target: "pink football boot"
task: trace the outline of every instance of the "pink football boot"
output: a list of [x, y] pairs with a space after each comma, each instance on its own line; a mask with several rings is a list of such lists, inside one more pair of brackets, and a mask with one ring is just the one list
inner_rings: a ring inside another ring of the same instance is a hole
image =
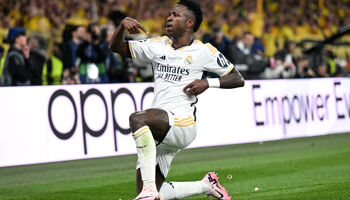
[[231, 200], [231, 198], [228, 194], [226, 190], [221, 185], [218, 180], [218, 179], [217, 175], [213, 172], [210, 172], [206, 174], [202, 180], [204, 183], [208, 184], [210, 190], [208, 196], [212, 196], [218, 199], [225, 200]]
[[159, 194], [158, 192], [146, 187], [144, 187], [141, 192], [134, 200], [160, 200]]

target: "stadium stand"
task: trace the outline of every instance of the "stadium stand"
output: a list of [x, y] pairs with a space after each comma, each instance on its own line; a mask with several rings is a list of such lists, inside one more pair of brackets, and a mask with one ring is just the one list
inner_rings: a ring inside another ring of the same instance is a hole
[[[224, 42], [219, 41], [213, 42], [219, 50], [224, 47], [219, 45], [224, 43], [230, 45], [224, 49], [230, 55], [226, 55], [237, 67], [247, 79], [282, 78], [313, 77], [341, 77], [350, 76], [350, 41], [349, 28], [339, 34], [339, 29], [350, 26], [350, 0], [308, 0], [304, 1], [292, 0], [279, 1], [275, 0], [219, 0], [215, 1], [203, 0], [201, 3], [204, 9], [205, 17], [200, 29], [195, 37], [212, 42], [211, 35], [221, 34], [219, 38], [224, 38]], [[100, 31], [92, 34], [84, 30], [74, 36], [74, 32], [80, 27], [88, 28], [89, 24], [93, 23], [103, 30], [113, 30], [125, 16], [131, 16], [139, 20], [151, 34], [137, 37], [139, 38], [152, 37], [164, 35], [164, 26], [168, 10], [159, 8], [168, 8], [177, 1], [143, 0], [104, 0], [98, 1], [70, 0], [47, 1], [43, 0], [20, 0], [16, 1], [4, 0], [0, 7], [0, 45], [4, 50], [3, 61], [9, 49], [9, 44], [4, 42], [10, 29], [14, 27], [25, 28], [32, 48], [33, 54], [45, 56], [46, 62], [34, 67], [35, 78], [32, 84], [73, 84], [83, 82], [78, 77], [85, 77], [87, 70], [81, 70], [87, 66], [78, 55], [72, 53], [70, 58], [72, 62], [68, 68], [64, 49], [71, 48], [76, 52], [79, 45], [83, 45], [93, 37], [99, 40], [98, 47], [104, 55], [97, 68], [104, 81], [89, 81], [94, 83], [117, 82], [131, 82], [150, 81], [149, 66], [142, 66], [118, 55], [111, 54], [106, 48], [106, 34], [102, 42]], [[247, 55], [241, 56], [239, 50], [248, 32], [254, 37], [254, 41], [249, 50], [256, 49]], [[285, 51], [286, 44], [297, 44], [293, 52]], [[327, 42], [334, 34], [338, 35], [333, 41]], [[74, 40], [76, 44], [68, 43], [74, 37], [79, 38]], [[316, 46], [313, 50], [305, 51], [309, 48]], [[47, 72], [54, 73], [51, 78]], [[281, 53], [285, 54], [281, 61]], [[286, 73], [290, 68], [292, 73]]]

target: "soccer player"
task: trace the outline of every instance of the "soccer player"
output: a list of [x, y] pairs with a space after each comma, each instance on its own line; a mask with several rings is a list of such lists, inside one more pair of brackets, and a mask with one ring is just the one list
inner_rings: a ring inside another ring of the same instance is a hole
[[[166, 23], [166, 30], [167, 36], [139, 41], [124, 41], [124, 32], [125, 28], [130, 34], [138, 34], [141, 30], [147, 33], [146, 29], [136, 20], [128, 17], [122, 20], [115, 32], [110, 45], [111, 50], [124, 56], [128, 56], [143, 62], [152, 63], [155, 81], [154, 90], [153, 108], [131, 114], [129, 119], [131, 131], [136, 144], [138, 160], [137, 165], [137, 187], [138, 195], [135, 199], [139, 200], [158, 199], [178, 199], [197, 194], [206, 194], [225, 200], [231, 199], [226, 190], [221, 186], [215, 173], [208, 172], [201, 181], [191, 182], [164, 182], [170, 169], [171, 162], [176, 153], [188, 146], [196, 138], [196, 108], [197, 96], [203, 92], [209, 87], [216, 88], [234, 88], [244, 86], [244, 81], [241, 75], [227, 59], [210, 44], [206, 44], [194, 39], [193, 33], [197, 31], [202, 21], [202, 11], [199, 3], [193, 0], [180, 0], [170, 11]], [[206, 71], [217, 73], [222, 78], [202, 79]]]

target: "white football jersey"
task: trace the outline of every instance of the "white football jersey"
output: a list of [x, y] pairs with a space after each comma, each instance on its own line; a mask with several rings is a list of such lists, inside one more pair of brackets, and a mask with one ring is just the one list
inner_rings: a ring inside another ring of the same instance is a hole
[[203, 44], [200, 40], [195, 40], [189, 45], [181, 48], [175, 49], [172, 46], [172, 41], [167, 36], [138, 41], [129, 41], [129, 47], [132, 58], [137, 59], [143, 62], [152, 63], [155, 82], [154, 89], [154, 97], [152, 107], [155, 108], [159, 108], [171, 111], [184, 113], [195, 112], [194, 104], [197, 102], [197, 97], [194, 96], [190, 98], [182, 91], [184, 87], [196, 79], [201, 79], [206, 72], [212, 72], [217, 74], [221, 77], [226, 75], [235, 67], [214, 47], [210, 43]]

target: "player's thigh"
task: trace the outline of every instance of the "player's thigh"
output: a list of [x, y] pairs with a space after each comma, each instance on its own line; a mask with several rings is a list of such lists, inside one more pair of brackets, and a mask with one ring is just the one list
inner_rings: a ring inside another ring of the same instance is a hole
[[169, 119], [167, 111], [166, 111], [162, 109], [148, 109], [147, 108], [146, 113], [149, 118], [148, 125], [150, 128], [154, 137], [157, 141], [163, 140], [167, 133], [170, 127], [169, 124]]

